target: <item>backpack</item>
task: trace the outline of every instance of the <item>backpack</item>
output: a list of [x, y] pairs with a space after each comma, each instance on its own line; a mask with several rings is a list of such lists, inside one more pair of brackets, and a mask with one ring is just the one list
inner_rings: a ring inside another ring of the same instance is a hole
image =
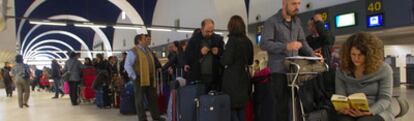
[[28, 80], [30, 79], [30, 69], [28, 65], [24, 64], [23, 67], [23, 79]]

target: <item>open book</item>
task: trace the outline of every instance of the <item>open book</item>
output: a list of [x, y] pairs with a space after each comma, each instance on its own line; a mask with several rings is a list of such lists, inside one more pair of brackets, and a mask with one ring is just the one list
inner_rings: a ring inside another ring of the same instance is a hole
[[331, 100], [332, 104], [333, 104], [336, 111], [339, 111], [345, 109], [352, 109], [367, 112], [369, 112], [369, 106], [367, 98], [365, 94], [363, 93], [356, 93], [347, 97], [342, 95], [335, 95], [337, 94], [332, 95]]

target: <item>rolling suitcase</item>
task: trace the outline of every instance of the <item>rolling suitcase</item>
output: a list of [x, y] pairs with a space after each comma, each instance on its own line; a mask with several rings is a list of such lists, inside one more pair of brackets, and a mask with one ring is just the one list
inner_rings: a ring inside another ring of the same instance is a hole
[[250, 98], [245, 107], [245, 121], [254, 121], [254, 109], [253, 100], [251, 99]]
[[120, 100], [120, 113], [125, 115], [130, 114], [135, 114], [137, 113], [135, 103], [134, 88], [135, 88], [132, 82], [131, 81], [127, 83], [126, 83], [124, 88], [121, 93]]
[[[182, 76], [183, 75], [183, 71], [181, 71], [181, 77], [177, 71], [176, 72], [175, 79], [170, 82], [170, 85], [166, 85], [172, 90], [169, 90], [168, 102], [167, 107], [167, 121], [176, 121], [178, 120], [177, 105], [177, 88], [179, 88], [181, 87], [179, 83], [181, 81], [183, 85], [182, 85], [183, 87], [186, 81]], [[166, 94], [165, 92], [164, 94]]]
[[64, 83], [64, 94], [69, 94], [70, 92], [69, 84], [66, 80]]
[[177, 93], [176, 97], [177, 101], [176, 100], [177, 105], [177, 109], [178, 121], [196, 121], [196, 102], [197, 98], [205, 92], [205, 87], [203, 84], [199, 84], [195, 83], [196, 84], [187, 85], [183, 87], [177, 89]]
[[111, 100], [109, 94], [110, 93], [108, 87], [105, 86], [97, 90], [96, 91], [96, 98], [95, 102], [97, 106], [97, 107], [102, 108], [110, 108], [111, 106]]
[[176, 91], [174, 88], [172, 91], [171, 89], [170, 99], [169, 97], [167, 112], [167, 121], [177, 121], [177, 108]]
[[161, 71], [157, 71], [156, 79], [157, 83], [157, 100], [158, 108], [161, 114], [167, 113], [166, 112], [166, 107], [167, 109], [166, 103], [167, 105], [166, 101], [167, 97], [166, 99], [166, 94], [164, 92], [164, 84], [165, 86], [163, 79], [163, 75]]
[[205, 95], [201, 95], [197, 104], [198, 109], [197, 112], [197, 116], [198, 120], [196, 121], [231, 121], [231, 111], [230, 98], [229, 96], [225, 94], [221, 94], [217, 92], [209, 92], [209, 94]]

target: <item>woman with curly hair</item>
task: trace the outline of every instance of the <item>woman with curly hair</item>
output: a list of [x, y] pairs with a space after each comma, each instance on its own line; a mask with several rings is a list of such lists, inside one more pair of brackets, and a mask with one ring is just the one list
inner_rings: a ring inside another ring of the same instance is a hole
[[369, 105], [369, 112], [365, 112], [358, 110], [350, 109], [346, 109], [339, 111], [338, 121], [391, 121], [395, 119], [391, 111], [392, 85], [392, 70], [390, 66], [384, 62], [384, 47], [382, 41], [374, 35], [365, 32], [361, 32], [351, 36], [342, 46], [340, 54], [340, 67], [336, 74], [336, 93], [338, 94], [347, 96], [356, 93], [364, 93], [367, 97]]

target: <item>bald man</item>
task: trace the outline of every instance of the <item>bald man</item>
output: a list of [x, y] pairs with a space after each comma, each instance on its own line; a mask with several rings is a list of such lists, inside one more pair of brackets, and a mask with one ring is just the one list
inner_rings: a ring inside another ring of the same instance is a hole
[[212, 90], [220, 90], [221, 86], [220, 87], [221, 81], [221, 75], [223, 68], [220, 63], [220, 58], [222, 54], [224, 46], [223, 37], [214, 33], [214, 21], [211, 19], [204, 19], [201, 24], [200, 32], [193, 33], [193, 35], [190, 39], [187, 48], [185, 52], [186, 58], [186, 65], [185, 70], [189, 72], [189, 81], [199, 81], [206, 85], [207, 91]]
[[[260, 42], [260, 46], [263, 50], [267, 51], [269, 60], [268, 65], [271, 71], [270, 82], [270, 87], [269, 94], [271, 102], [269, 102], [271, 106], [264, 107], [264, 108], [271, 107], [270, 111], [265, 111], [263, 116], [257, 116], [259, 117], [263, 117], [262, 121], [273, 121], [277, 119], [277, 121], [289, 121], [289, 112], [288, 103], [290, 95], [286, 74], [288, 72], [283, 63], [286, 57], [298, 56], [300, 53], [302, 57], [303, 56], [314, 56], [313, 50], [309, 46], [305, 40], [305, 36], [303, 30], [301, 26], [301, 22], [297, 15], [299, 11], [301, 0], [282, 0], [282, 9], [278, 11], [278, 13], [266, 20], [264, 24], [263, 40]], [[271, 112], [271, 113], [266, 114], [266, 112]], [[272, 114], [272, 109], [274, 111]]]

